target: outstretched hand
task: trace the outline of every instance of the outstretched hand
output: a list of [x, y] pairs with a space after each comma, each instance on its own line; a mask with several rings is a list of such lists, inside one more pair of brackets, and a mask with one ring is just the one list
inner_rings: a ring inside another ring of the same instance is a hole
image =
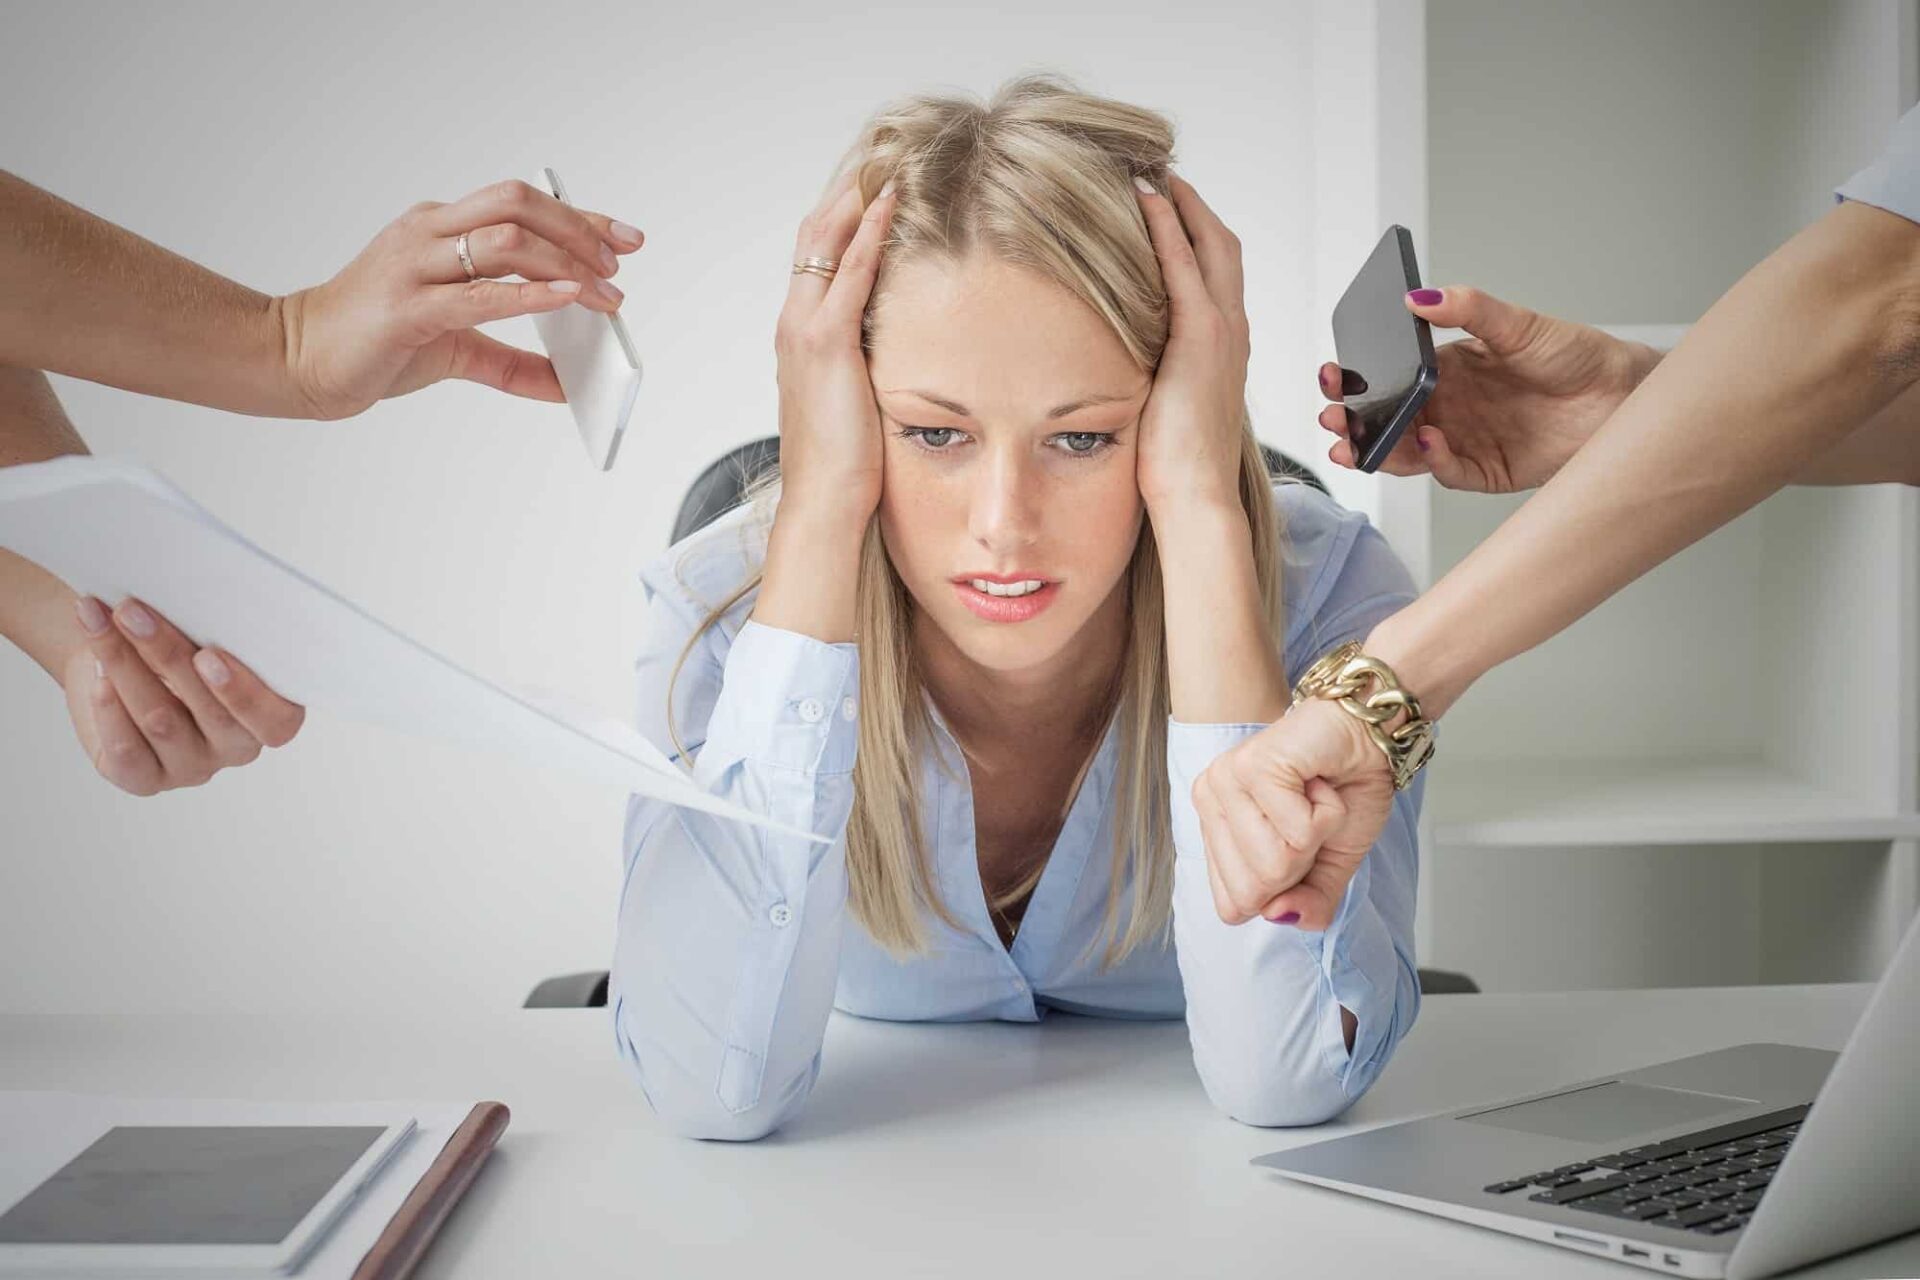
[[[449, 377], [468, 380], [531, 399], [562, 401], [564, 396], [549, 359], [478, 333], [479, 324], [578, 304], [603, 313], [618, 309], [623, 294], [606, 280], [618, 271], [618, 257], [639, 248], [644, 238], [637, 229], [597, 213], [576, 209], [523, 181], [507, 181], [485, 187], [452, 204], [420, 203], [382, 230], [360, 254], [327, 283], [291, 294], [279, 301], [289, 377], [299, 402], [315, 417], [335, 420]], [[523, 282], [497, 279], [514, 274]]]
[[[1410, 312], [1436, 326], [1463, 329], [1472, 336], [1443, 345], [1437, 352], [1438, 384], [1407, 431], [1380, 467], [1392, 475], [1430, 474], [1445, 488], [1503, 494], [1543, 485], [1615, 410], [1659, 360], [1661, 354], [1641, 344], [1624, 342], [1592, 327], [1539, 314], [1467, 286], [1416, 290], [1406, 298]], [[1334, 401], [1319, 414], [1320, 426], [1340, 437], [1327, 454], [1339, 466], [1355, 465], [1342, 379], [1352, 377], [1330, 362], [1318, 371], [1321, 393]]]

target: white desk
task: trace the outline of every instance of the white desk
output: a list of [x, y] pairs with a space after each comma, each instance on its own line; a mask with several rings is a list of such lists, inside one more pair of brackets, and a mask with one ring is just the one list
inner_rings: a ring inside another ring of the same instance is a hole
[[[1284, 1181], [1246, 1165], [1255, 1154], [1340, 1131], [1549, 1087], [1574, 1079], [1755, 1039], [1838, 1047], [1864, 1003], [1867, 987], [1834, 986], [1550, 995], [1434, 997], [1377, 1088], [1338, 1127], [1289, 1131], [1247, 1129], [1213, 1112], [1192, 1073], [1184, 1026], [1054, 1018], [1040, 1025], [904, 1025], [834, 1018], [821, 1079], [802, 1120], [762, 1144], [691, 1143], [660, 1130], [614, 1051], [604, 1009], [385, 1020], [270, 1018], [0, 1017], [0, 1088], [321, 1100], [388, 1097], [502, 1098], [515, 1115], [501, 1147], [416, 1274], [426, 1277], [936, 1276], [1001, 1277], [1380, 1276], [1632, 1276], [1618, 1265]], [[1799, 1274], [1826, 1277], [1920, 1275], [1919, 1234]]]

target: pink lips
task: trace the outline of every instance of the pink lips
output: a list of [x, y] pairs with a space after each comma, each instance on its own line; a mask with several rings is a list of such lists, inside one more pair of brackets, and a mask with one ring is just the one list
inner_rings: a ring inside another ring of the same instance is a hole
[[1015, 597], [996, 596], [976, 590], [969, 582], [974, 578], [996, 583], [1009, 583], [1034, 580], [1041, 576], [1036, 574], [1003, 575], [973, 574], [951, 583], [961, 602], [977, 616], [990, 622], [1015, 623], [1031, 619], [1048, 607], [1058, 595], [1060, 583], [1051, 580], [1038, 590], [1026, 595]]

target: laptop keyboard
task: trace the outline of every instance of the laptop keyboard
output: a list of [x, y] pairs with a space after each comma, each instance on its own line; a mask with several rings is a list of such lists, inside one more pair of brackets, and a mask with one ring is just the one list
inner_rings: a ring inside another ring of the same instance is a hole
[[1531, 1190], [1528, 1200], [1710, 1235], [1728, 1234], [1744, 1226], [1761, 1200], [1810, 1107], [1804, 1105], [1489, 1185], [1483, 1191], [1499, 1196]]

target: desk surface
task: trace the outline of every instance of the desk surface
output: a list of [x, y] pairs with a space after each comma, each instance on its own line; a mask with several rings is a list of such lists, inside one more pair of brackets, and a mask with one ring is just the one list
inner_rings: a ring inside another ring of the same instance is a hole
[[[515, 1115], [501, 1147], [416, 1274], [434, 1278], [740, 1275], [1181, 1277], [1203, 1275], [1632, 1276], [1615, 1264], [1285, 1181], [1247, 1166], [1252, 1156], [1333, 1133], [1552, 1087], [1576, 1079], [1758, 1039], [1838, 1048], [1866, 1000], [1864, 985], [1429, 997], [1417, 1026], [1376, 1088], [1338, 1125], [1296, 1131], [1248, 1129], [1213, 1112], [1193, 1075], [1184, 1025], [1054, 1017], [1041, 1024], [893, 1025], [834, 1016], [822, 1076], [802, 1119], [765, 1142], [741, 1146], [690, 1142], [660, 1130], [614, 1051], [604, 1011], [522, 1011], [401, 1021], [342, 1018], [0, 1016], [0, 1088], [296, 1100], [500, 1097]], [[1920, 1275], [1920, 1233], [1797, 1274], [1809, 1277]]]

